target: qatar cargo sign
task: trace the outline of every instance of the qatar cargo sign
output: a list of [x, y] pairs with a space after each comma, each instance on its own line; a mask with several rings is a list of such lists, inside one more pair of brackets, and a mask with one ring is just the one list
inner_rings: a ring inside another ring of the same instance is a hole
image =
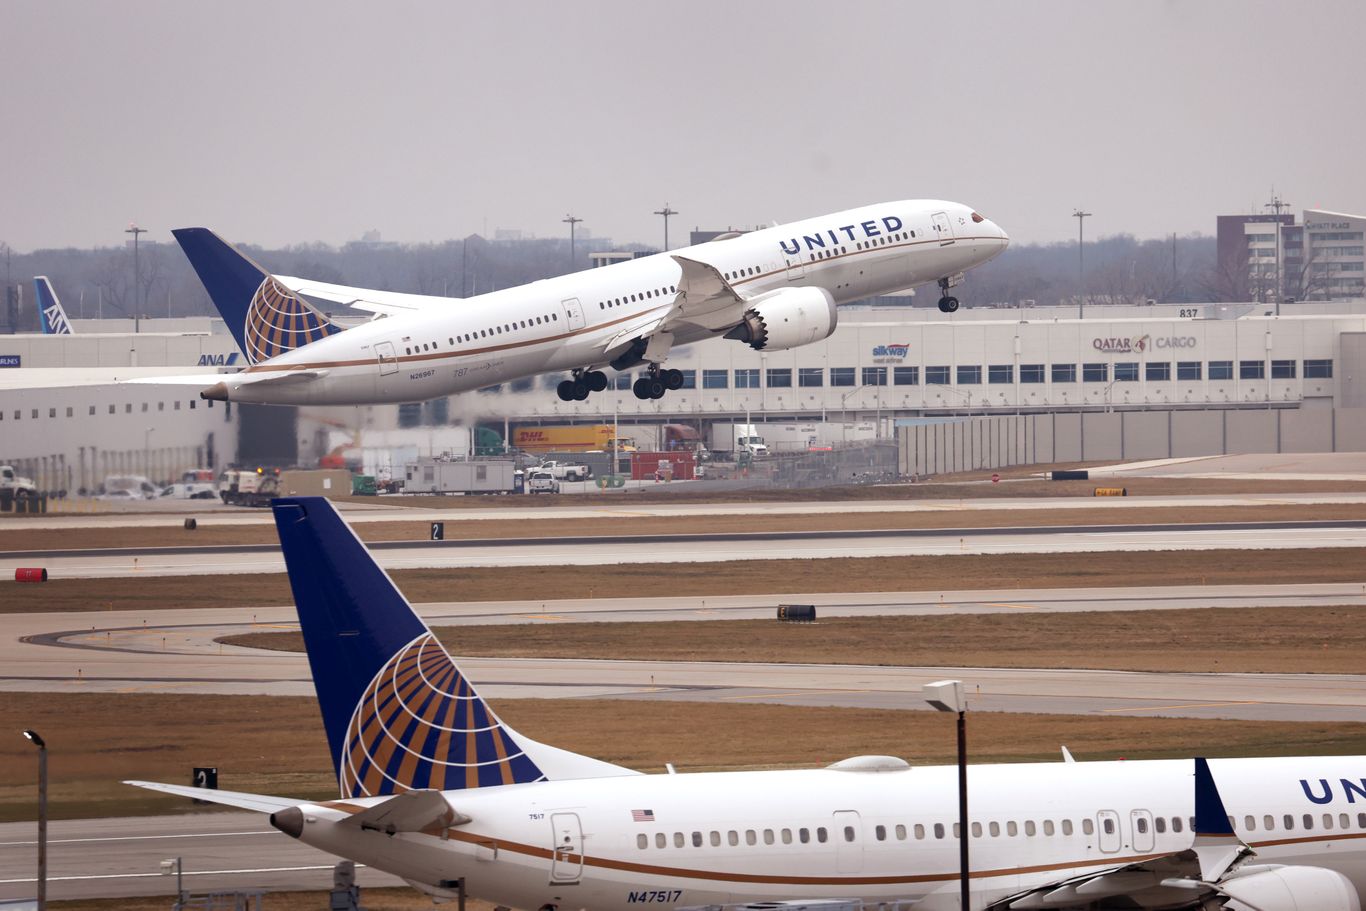
[[1103, 353], [1126, 354], [1141, 353], [1151, 349], [1164, 350], [1173, 350], [1190, 349], [1197, 346], [1197, 338], [1193, 336], [1161, 336], [1154, 338], [1149, 335], [1129, 338], [1122, 337], [1096, 338], [1092, 343], [1094, 349]]

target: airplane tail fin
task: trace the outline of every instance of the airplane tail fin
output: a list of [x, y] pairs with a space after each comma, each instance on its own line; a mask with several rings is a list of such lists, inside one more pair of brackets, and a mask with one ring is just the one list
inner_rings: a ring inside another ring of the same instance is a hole
[[250, 364], [256, 364], [343, 330], [256, 263], [207, 228], [185, 228], [172, 231]]
[[35, 276], [34, 281], [37, 304], [40, 315], [42, 334], [70, 335], [73, 331], [68, 318], [47, 276]]
[[341, 792], [344, 797], [378, 796], [425, 788], [447, 790], [527, 783], [549, 778], [580, 778], [635, 774], [630, 770], [534, 742], [508, 728], [481, 698], [439, 642], [325, 497], [276, 498], [272, 505]]

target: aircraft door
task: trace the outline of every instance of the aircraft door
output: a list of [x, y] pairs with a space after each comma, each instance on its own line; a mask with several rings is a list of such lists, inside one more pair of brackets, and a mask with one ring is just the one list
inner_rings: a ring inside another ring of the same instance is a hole
[[793, 255], [785, 254], [786, 273], [788, 281], [797, 281], [805, 277], [805, 264], [801, 257], [800, 253]]
[[837, 860], [837, 872], [842, 873], [861, 873], [863, 857], [861, 820], [858, 811], [836, 811], [832, 818], [832, 837], [835, 841]]
[[580, 301], [576, 298], [562, 300], [562, 306], [564, 310], [569, 330], [576, 331], [584, 328], [585, 324], [584, 312]]
[[1102, 810], [1097, 813], [1098, 841], [1099, 850], [1106, 853], [1111, 853], [1119, 851], [1122, 845], [1122, 835], [1120, 827], [1118, 813], [1112, 810]]
[[1131, 824], [1131, 836], [1133, 850], [1140, 852], [1149, 852], [1154, 850], [1155, 840], [1152, 813], [1146, 810], [1134, 810], [1130, 812]]
[[580, 818], [577, 813], [552, 813], [549, 818], [552, 828], [553, 846], [552, 862], [549, 880], [550, 884], [573, 884], [579, 882], [583, 866], [583, 836]]
[[938, 237], [941, 246], [952, 245], [955, 241], [953, 229], [948, 215], [944, 212], [940, 212], [932, 214], [932, 223], [933, 229]]
[[398, 368], [395, 346], [392, 342], [382, 342], [376, 344], [374, 349], [377, 357], [380, 377], [396, 373]]

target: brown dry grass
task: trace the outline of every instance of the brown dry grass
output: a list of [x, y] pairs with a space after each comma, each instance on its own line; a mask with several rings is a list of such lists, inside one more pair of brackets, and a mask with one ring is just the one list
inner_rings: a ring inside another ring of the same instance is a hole
[[[57, 818], [191, 811], [190, 802], [121, 785], [120, 779], [133, 778], [189, 783], [192, 765], [218, 766], [222, 788], [309, 798], [335, 795], [335, 784], [316, 703], [308, 698], [149, 694], [14, 694], [0, 702], [0, 730], [39, 729], [50, 746], [50, 812]], [[952, 722], [932, 712], [661, 701], [601, 700], [503, 700], [496, 707], [512, 726], [545, 742], [641, 770], [661, 771], [667, 761], [686, 771], [823, 765], [847, 756], [866, 753], [900, 755], [919, 765], [953, 761]], [[1065, 742], [1080, 759], [1186, 757], [1198, 750], [1214, 755], [1366, 754], [1366, 724], [1245, 722], [1178, 719], [980, 713], [973, 722], [973, 761], [988, 762], [1054, 759]], [[36, 811], [34, 750], [18, 736], [0, 739], [0, 820], [33, 819]]]
[[[585, 537], [626, 534], [645, 535], [848, 530], [855, 529], [914, 529], [1007, 527], [1214, 522], [1358, 520], [1366, 518], [1366, 504], [1274, 505], [1227, 507], [1200, 507], [1104, 508], [1065, 510], [957, 510], [946, 500], [938, 511], [794, 515], [735, 515], [660, 517], [631, 516], [626, 509], [620, 517], [599, 519], [484, 520], [461, 522], [458, 514], [446, 522], [445, 537], [449, 540], [536, 537]], [[176, 519], [161, 527], [90, 528], [75, 532], [66, 529], [0, 530], [0, 551], [122, 547], [156, 547], [267, 544], [279, 542], [273, 525], [214, 525], [212, 517], [206, 517], [195, 531], [186, 531]], [[364, 541], [427, 540], [430, 526], [424, 522], [358, 522], [353, 527]]]
[[[727, 661], [910, 666], [1027, 667], [1196, 672], [1360, 674], [1366, 643], [1366, 607], [1231, 608], [1153, 611], [984, 614], [956, 614], [948, 603], [942, 616], [828, 618], [813, 624], [784, 624], [769, 620], [652, 622], [648, 623], [562, 623], [444, 627], [435, 630], [448, 649], [465, 657], [564, 658], [711, 661], [722, 655]], [[226, 637], [221, 641], [244, 646], [303, 652], [302, 635], [296, 632], [265, 632]], [[1220, 644], [1216, 655], [1207, 646], [1214, 640]]]
[[[814, 592], [931, 591], [973, 589], [1211, 584], [1262, 584], [1361, 581], [1366, 574], [1366, 547], [1304, 550], [1177, 551], [1085, 554], [1019, 554], [827, 559], [698, 563], [399, 570], [390, 575], [412, 602], [602, 598], [660, 594], [696, 596], [769, 593], [794, 596]], [[171, 608], [291, 605], [292, 601], [284, 574], [242, 574], [126, 579], [58, 580], [39, 585], [7, 586], [0, 612], [128, 610], [149, 611]]]

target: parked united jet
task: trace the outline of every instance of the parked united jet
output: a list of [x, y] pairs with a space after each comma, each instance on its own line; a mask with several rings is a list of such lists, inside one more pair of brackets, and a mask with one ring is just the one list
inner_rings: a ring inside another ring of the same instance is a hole
[[[632, 389], [639, 398], [656, 399], [683, 384], [682, 372], [664, 366], [673, 346], [721, 336], [770, 352], [821, 341], [835, 331], [839, 304], [936, 281], [943, 292], [939, 308], [952, 313], [959, 303], [949, 292], [967, 270], [1000, 254], [1008, 244], [1006, 232], [967, 206], [938, 200], [913, 200], [868, 206], [465, 299], [446, 298], [354, 288], [270, 274], [205, 228], [187, 228], [173, 232], [241, 347], [250, 366], [200, 393], [204, 398], [258, 403], [351, 404], [419, 401], [539, 374], [568, 371], [558, 390], [561, 400], [583, 400], [608, 386], [606, 367], [622, 370], [647, 365]], [[342, 304], [383, 316], [346, 329], [318, 310], [310, 300]]]
[[[338, 800], [312, 801], [144, 782], [130, 784], [267, 813], [275, 828], [310, 845], [396, 875], [437, 898], [449, 898], [463, 877], [467, 894], [516, 909], [620, 911], [723, 903], [840, 898], [934, 911], [959, 911], [957, 767], [913, 767], [894, 757], [861, 755], [818, 770], [648, 775], [536, 742], [502, 723], [326, 499], [290, 498], [273, 501], [274, 512], [340, 789]], [[973, 766], [970, 771], [971, 909], [1202, 909], [1359, 911], [1359, 892], [1366, 883], [1366, 756], [1176, 761], [1080, 762]], [[763, 749], [731, 731], [734, 749], [755, 755]]]
[[34, 280], [36, 296], [40, 317], [42, 333], [49, 335], [68, 335], [73, 334], [72, 326], [47, 276], [36, 276]]

